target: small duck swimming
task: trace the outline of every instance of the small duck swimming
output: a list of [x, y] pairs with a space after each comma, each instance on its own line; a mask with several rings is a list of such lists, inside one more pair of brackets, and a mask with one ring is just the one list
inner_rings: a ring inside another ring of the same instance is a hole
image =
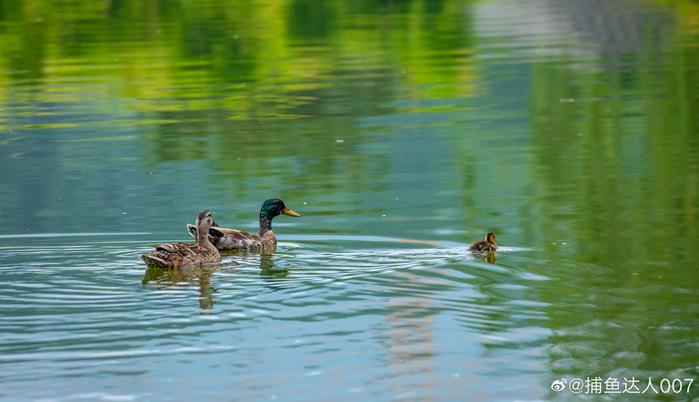
[[496, 241], [496, 237], [493, 232], [488, 232], [485, 237], [485, 240], [480, 240], [475, 242], [470, 246], [468, 250], [474, 252], [495, 252], [497, 248]]
[[[256, 251], [269, 250], [275, 248], [277, 242], [276, 237], [272, 230], [272, 221], [274, 217], [281, 215], [285, 215], [299, 218], [300, 214], [288, 208], [281, 199], [269, 199], [264, 201], [260, 210], [259, 219], [259, 235], [235, 229], [213, 226], [208, 229], [209, 238], [212, 244], [220, 251]], [[189, 232], [192, 236], [197, 237], [198, 228], [188, 223], [187, 227]]]
[[[190, 244], [179, 243], [169, 244], [164, 244], [157, 246], [152, 252], [141, 255], [141, 257], [148, 267], [171, 268], [180, 268], [200, 265], [205, 264], [218, 263], [221, 259], [220, 253], [210, 241], [208, 236], [203, 235], [201, 236], [196, 236], [196, 244]], [[211, 212], [206, 210], [199, 213], [197, 217], [196, 224], [200, 233], [207, 233], [213, 222]]]

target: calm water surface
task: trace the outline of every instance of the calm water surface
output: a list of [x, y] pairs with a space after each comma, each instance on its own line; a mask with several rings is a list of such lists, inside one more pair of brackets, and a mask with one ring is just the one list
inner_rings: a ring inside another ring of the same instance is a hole
[[[58, 401], [250, 400], [331, 401], [579, 400], [591, 397], [550, 390], [552, 380], [562, 377], [633, 377], [647, 379], [699, 378], [699, 61], [699, 7], [692, 1], [591, 0], [375, 1], [42, 1], [0, 3], [0, 399]], [[159, 242], [188, 240], [185, 227], [203, 207], [214, 211], [217, 222], [254, 232], [261, 200], [280, 196], [303, 217], [275, 219], [280, 250], [274, 255], [228, 255], [218, 267], [171, 272], [147, 271], [137, 256]], [[495, 231], [502, 247], [494, 264], [468, 254], [463, 245]], [[678, 395], [602, 396], [601, 400], [697, 400], [699, 385]]]

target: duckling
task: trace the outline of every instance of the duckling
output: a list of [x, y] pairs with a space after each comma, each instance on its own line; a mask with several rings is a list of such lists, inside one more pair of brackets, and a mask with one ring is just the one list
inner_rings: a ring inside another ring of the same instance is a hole
[[496, 251], [497, 248], [496, 243], [496, 237], [493, 232], [488, 232], [485, 237], [485, 240], [480, 240], [475, 242], [469, 247], [469, 251], [476, 252], [488, 252], [488, 253]]
[[[180, 268], [205, 264], [218, 263], [221, 259], [220, 253], [210, 241], [208, 236], [196, 236], [197, 240], [195, 244], [185, 244], [181, 243], [167, 244], [163, 244], [156, 247], [155, 250], [141, 256], [147, 266], [151, 267], [168, 268]], [[211, 212], [206, 210], [199, 213], [196, 222], [199, 233], [207, 233], [213, 222]]]
[[[288, 208], [281, 199], [269, 199], [264, 201], [260, 210], [259, 219], [259, 235], [235, 229], [219, 227], [210, 227], [208, 230], [210, 242], [220, 251], [232, 251], [236, 250], [249, 251], [273, 251], [277, 242], [276, 237], [272, 230], [272, 222], [273, 218], [279, 215], [285, 215], [299, 218], [300, 214]], [[197, 237], [198, 229], [194, 226], [188, 223], [187, 227], [189, 232], [192, 236]]]

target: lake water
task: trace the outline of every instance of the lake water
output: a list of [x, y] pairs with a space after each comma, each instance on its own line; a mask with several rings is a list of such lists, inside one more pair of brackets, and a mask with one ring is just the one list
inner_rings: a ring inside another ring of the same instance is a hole
[[[687, 392], [688, 379], [699, 379], [699, 5], [692, 1], [591, 0], [375, 1], [45, 1], [0, 3], [0, 399], [16, 401], [304, 400], [419, 401], [590, 400], [590, 392], [552, 391], [551, 381], [596, 378], [639, 379], [641, 392], [651, 377], [658, 394], [600, 395], [601, 400], [698, 400], [699, 383]], [[160, 242], [190, 241], [185, 229], [200, 209], [211, 209], [218, 223], [254, 232], [261, 200], [278, 196], [303, 217], [274, 220], [279, 246], [276, 255], [228, 255], [217, 268], [167, 272], [147, 271], [137, 256]], [[501, 248], [494, 262], [470, 255], [465, 245], [495, 231]], [[681, 393], [661, 393], [662, 379], [685, 381]]]

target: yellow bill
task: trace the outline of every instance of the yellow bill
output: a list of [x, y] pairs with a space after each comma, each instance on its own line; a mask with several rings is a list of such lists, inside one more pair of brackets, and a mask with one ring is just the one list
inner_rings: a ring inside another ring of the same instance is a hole
[[282, 214], [294, 217], [300, 217], [300, 214], [286, 207], [281, 211]]

